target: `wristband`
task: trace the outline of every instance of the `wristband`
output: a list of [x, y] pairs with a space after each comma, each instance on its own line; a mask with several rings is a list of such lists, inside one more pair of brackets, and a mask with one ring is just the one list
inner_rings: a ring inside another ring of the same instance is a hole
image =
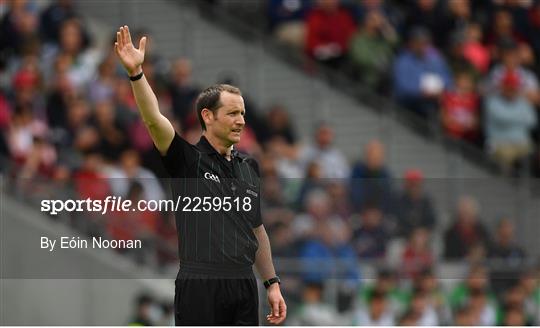
[[268, 289], [272, 284], [276, 283], [280, 284], [281, 282], [279, 277], [277, 276], [265, 281], [263, 283], [266, 289]]
[[138, 74], [134, 76], [129, 76], [129, 79], [132, 81], [136, 81], [142, 78], [143, 74], [142, 70], [141, 73]]

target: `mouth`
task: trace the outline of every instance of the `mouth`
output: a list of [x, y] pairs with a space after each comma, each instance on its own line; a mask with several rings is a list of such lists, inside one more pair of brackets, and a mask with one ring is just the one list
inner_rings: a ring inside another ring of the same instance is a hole
[[236, 133], [240, 134], [242, 130], [243, 129], [238, 128], [240, 129], [234, 129], [230, 130], [234, 133]]

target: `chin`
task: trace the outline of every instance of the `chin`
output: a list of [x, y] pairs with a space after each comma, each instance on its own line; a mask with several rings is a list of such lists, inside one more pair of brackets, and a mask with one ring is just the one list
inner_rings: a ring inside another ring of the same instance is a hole
[[228, 138], [231, 143], [235, 144], [239, 142], [240, 142], [241, 136], [239, 135], [230, 135], [232, 136], [228, 136], [230, 137]]

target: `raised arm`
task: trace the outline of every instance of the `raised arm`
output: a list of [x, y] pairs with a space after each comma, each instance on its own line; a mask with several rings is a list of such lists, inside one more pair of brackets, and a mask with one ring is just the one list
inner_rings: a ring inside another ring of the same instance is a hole
[[[162, 155], [165, 155], [174, 137], [175, 132], [171, 123], [165, 116], [160, 113], [157, 98], [144, 75], [139, 79], [131, 82], [133, 93], [143, 121], [156, 147]], [[122, 64], [130, 77], [138, 75], [142, 72], [142, 65], [144, 61], [146, 41], [146, 37], [142, 37], [139, 43], [139, 49], [135, 48], [132, 42], [128, 26], [126, 25], [119, 29], [116, 34], [115, 51]]]

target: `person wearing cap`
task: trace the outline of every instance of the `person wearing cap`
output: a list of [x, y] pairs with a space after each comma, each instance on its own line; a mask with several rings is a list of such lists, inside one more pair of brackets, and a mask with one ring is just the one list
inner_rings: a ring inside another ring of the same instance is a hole
[[509, 70], [514, 71], [517, 75], [519, 79], [519, 92], [526, 96], [534, 105], [540, 105], [540, 91], [538, 79], [532, 71], [523, 66], [522, 60], [520, 54], [519, 44], [510, 38], [504, 38], [499, 41], [497, 49], [500, 55], [500, 62], [492, 68], [486, 80], [484, 87], [486, 94], [496, 93], [500, 91], [501, 82], [505, 74]]
[[485, 118], [486, 140], [488, 150], [498, 164], [505, 173], [510, 173], [513, 167], [518, 161], [523, 160], [532, 152], [532, 142], [530, 134], [537, 121], [536, 113], [534, 107], [525, 95], [519, 91], [522, 81], [519, 74], [516, 70], [507, 69], [499, 80], [499, 93], [489, 94], [485, 102]]

